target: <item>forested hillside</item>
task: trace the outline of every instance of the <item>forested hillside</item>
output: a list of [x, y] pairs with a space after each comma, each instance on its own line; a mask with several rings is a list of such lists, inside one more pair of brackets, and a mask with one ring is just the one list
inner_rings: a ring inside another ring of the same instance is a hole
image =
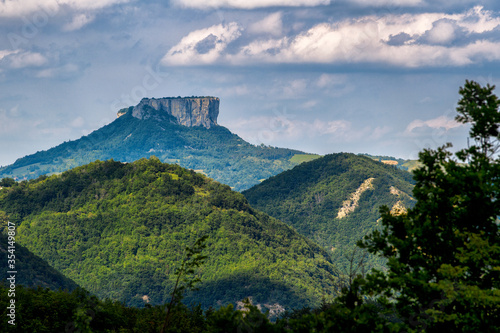
[[209, 258], [199, 271], [201, 281], [200, 290], [187, 295], [186, 302], [196, 301], [205, 306], [218, 306], [250, 297], [264, 308], [293, 308], [319, 304], [322, 298], [329, 299], [334, 292], [334, 266], [325, 251], [281, 222], [250, 207], [243, 195], [202, 175], [175, 165], [163, 164], [156, 157], [127, 164], [113, 161], [96, 162], [56, 175], [23, 182], [0, 190], [0, 209], [17, 227], [17, 241], [81, 286], [100, 297], [123, 301], [128, 305], [163, 304], [168, 298], [174, 282], [174, 272], [184, 257], [184, 248], [203, 235], [208, 236], [206, 253]]
[[[379, 206], [386, 205], [396, 210], [411, 206], [412, 177], [410, 173], [373, 160], [368, 157], [345, 153], [328, 155], [297, 166], [290, 170], [269, 179], [243, 192], [251, 205], [292, 226], [299, 232], [321, 245], [330, 253], [335, 262], [346, 262], [347, 258], [355, 247], [356, 242], [379, 225]], [[370, 262], [378, 266], [384, 262], [372, 257]]]
[[[55, 290], [61, 289], [71, 291], [79, 287], [76, 283], [63, 275], [52, 267], [44, 260], [32, 253], [23, 246], [16, 244], [14, 253], [15, 257], [16, 277], [16, 284], [31, 287], [38, 287], [38, 286]], [[7, 238], [3, 233], [0, 237], [0, 257], [3, 263], [7, 263], [8, 250]], [[6, 282], [9, 275], [7, 269], [2, 269], [0, 272], [0, 280]], [[7, 266], [2, 266], [3, 268]]]
[[109, 124], [77, 140], [63, 143], [46, 151], [42, 151], [19, 159], [13, 164], [0, 168], [0, 178], [7, 177], [22, 179], [32, 179], [41, 175], [57, 173], [98, 160], [112, 159], [123, 162], [132, 162], [141, 158], [156, 156], [163, 162], [179, 164], [183, 167], [195, 170], [232, 187], [237, 191], [246, 189], [273, 175], [289, 169], [304, 160], [303, 152], [289, 149], [252, 145], [222, 126], [214, 126], [208, 129], [200, 126], [188, 127], [177, 124], [166, 116], [138, 119], [128, 112]]

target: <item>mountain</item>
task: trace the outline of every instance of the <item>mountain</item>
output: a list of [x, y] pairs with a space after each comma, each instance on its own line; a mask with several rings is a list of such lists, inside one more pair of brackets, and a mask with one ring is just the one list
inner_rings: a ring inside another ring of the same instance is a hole
[[16, 160], [13, 164], [0, 168], [0, 178], [7, 177], [19, 179], [32, 179], [44, 174], [55, 174], [97, 160], [113, 159], [124, 162], [132, 162], [144, 157], [157, 156], [162, 162], [175, 163], [204, 174], [239, 191], [250, 187], [271, 176], [291, 168], [304, 160], [308, 160], [318, 157], [295, 150], [252, 145], [218, 124], [217, 119], [219, 111], [219, 99], [215, 97], [198, 97], [178, 98], [143, 99], [138, 105], [118, 111], [118, 118], [111, 123], [77, 140], [63, 143], [46, 151], [42, 151]]
[[175, 281], [175, 272], [183, 258], [185, 248], [204, 235], [208, 236], [206, 253], [208, 259], [199, 272], [201, 280], [200, 290], [187, 295], [186, 302], [199, 301], [204, 307], [221, 305], [251, 297], [254, 303], [273, 310], [319, 305], [322, 298], [329, 299], [334, 290], [335, 268], [327, 252], [283, 223], [251, 207], [243, 195], [205, 176], [174, 164], [165, 164], [155, 157], [128, 163], [111, 161], [95, 162], [50, 177], [42, 176], [34, 180], [20, 182], [0, 190], [0, 213], [18, 226], [16, 241], [45, 260], [53, 267], [99, 297], [122, 301], [129, 305], [162, 304], [168, 299]]
[[[395, 167], [378, 162], [368, 157], [344, 153], [328, 155], [297, 166], [290, 170], [268, 179], [246, 191], [242, 192], [251, 205], [292, 226], [300, 233], [324, 247], [331, 255], [335, 263], [346, 264], [351, 253], [355, 247], [355, 243], [367, 233], [378, 227], [379, 213], [378, 209], [382, 205], [387, 205], [395, 210], [401, 210], [412, 205], [412, 175]], [[370, 263], [380, 267], [384, 263], [376, 258], [370, 257]]]

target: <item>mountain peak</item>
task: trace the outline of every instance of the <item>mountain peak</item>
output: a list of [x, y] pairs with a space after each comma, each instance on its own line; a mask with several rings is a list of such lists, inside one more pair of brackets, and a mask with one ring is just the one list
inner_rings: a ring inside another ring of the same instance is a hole
[[159, 120], [163, 120], [174, 117], [178, 124], [190, 127], [197, 126], [201, 126], [208, 128], [217, 125], [217, 119], [219, 112], [219, 98], [215, 97], [206, 96], [204, 97], [180, 97], [150, 98], [143, 98], [138, 105], [125, 109], [120, 110], [117, 115], [119, 117], [131, 111], [132, 116], [139, 119], [143, 119], [154, 118]]

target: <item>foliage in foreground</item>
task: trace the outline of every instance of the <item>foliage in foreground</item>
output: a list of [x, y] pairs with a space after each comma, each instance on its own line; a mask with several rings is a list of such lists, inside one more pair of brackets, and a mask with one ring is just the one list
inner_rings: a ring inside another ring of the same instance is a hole
[[481, 87], [478, 83], [466, 81], [465, 86], [459, 90], [463, 98], [459, 101], [457, 121], [471, 125], [470, 135], [475, 144], [456, 153], [455, 158], [444, 147], [437, 150], [426, 150], [419, 155], [423, 166], [414, 172], [416, 183], [413, 193], [418, 203], [405, 214], [395, 216], [386, 208], [381, 209], [383, 230], [374, 232], [359, 244], [371, 252], [380, 254], [388, 259], [388, 272], [376, 271], [360, 282], [365, 293], [377, 295], [380, 303], [386, 304], [388, 310], [395, 311], [405, 323], [407, 331], [445, 332], [498, 332], [500, 328], [500, 240], [499, 228], [500, 204], [500, 159], [498, 153], [500, 134], [500, 102], [492, 92], [495, 87]]
[[[53, 291], [42, 288], [33, 289], [20, 286], [16, 287], [16, 314], [15, 325], [7, 324], [8, 303], [7, 288], [0, 284], [0, 314], [2, 318], [1, 327], [6, 328], [1, 332], [36, 332], [40, 333], [67, 332], [117, 332], [158, 333], [163, 329], [166, 310], [166, 305], [150, 306], [143, 308], [127, 307], [121, 303], [109, 300], [103, 301], [81, 289], [77, 289], [70, 293], [65, 291]], [[223, 333], [232, 332], [236, 333], [273, 332], [279, 333], [308, 332], [330, 332], [334, 331], [347, 332], [389, 331], [386, 320], [379, 316], [377, 307], [365, 304], [351, 309], [339, 303], [329, 304], [314, 310], [307, 308], [290, 312], [275, 322], [269, 321], [269, 316], [257, 307], [246, 302], [243, 308], [237, 309], [231, 304], [215, 309], [202, 310], [200, 306], [186, 306], [181, 303], [173, 309], [168, 325], [164, 328], [164, 332], [202, 333]]]

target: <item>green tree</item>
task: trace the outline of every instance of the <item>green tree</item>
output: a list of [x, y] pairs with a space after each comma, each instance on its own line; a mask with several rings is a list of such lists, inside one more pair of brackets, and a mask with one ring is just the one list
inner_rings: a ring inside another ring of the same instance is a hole
[[10, 178], [4, 178], [0, 180], [0, 187], [12, 187], [16, 185], [17, 183], [14, 179]]
[[397, 216], [391, 214], [388, 207], [381, 208], [383, 229], [372, 233], [358, 244], [371, 252], [388, 257], [388, 272], [376, 271], [368, 275], [364, 283], [364, 291], [379, 296], [379, 301], [398, 313], [407, 331], [416, 331], [491, 332], [500, 330], [500, 242], [499, 231], [500, 201], [500, 160], [497, 154], [500, 122], [499, 101], [493, 93], [494, 86], [482, 87], [473, 81], [466, 81], [465, 86], [458, 91], [462, 97], [458, 104], [456, 121], [471, 125], [470, 134], [474, 144], [452, 155], [448, 150], [450, 144], [436, 150], [424, 150], [420, 155], [420, 162], [424, 165], [415, 171], [416, 184], [414, 190], [416, 205], [405, 214]]
[[176, 270], [175, 274], [177, 277], [175, 285], [171, 295], [171, 299], [167, 307], [164, 323], [160, 332], [163, 333], [169, 326], [170, 318], [175, 310], [182, 306], [181, 302], [185, 291], [196, 290], [196, 284], [201, 281], [199, 277], [195, 275], [195, 269], [201, 266], [207, 257], [208, 256], [202, 255], [202, 251], [206, 248], [205, 242], [209, 236], [205, 235], [196, 240], [192, 247], [186, 247], [185, 257], [180, 267]]

